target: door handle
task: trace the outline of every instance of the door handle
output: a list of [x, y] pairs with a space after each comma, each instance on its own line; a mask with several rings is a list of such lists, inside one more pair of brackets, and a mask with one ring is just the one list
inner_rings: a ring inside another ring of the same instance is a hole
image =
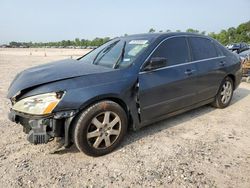
[[224, 61], [220, 61], [220, 66], [225, 66], [226, 62]]
[[193, 74], [196, 70], [192, 69], [187, 69], [185, 72], [185, 74], [189, 76]]

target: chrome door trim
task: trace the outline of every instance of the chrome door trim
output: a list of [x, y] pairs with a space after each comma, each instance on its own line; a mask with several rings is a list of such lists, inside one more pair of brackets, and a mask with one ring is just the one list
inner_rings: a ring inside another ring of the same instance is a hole
[[221, 56], [219, 57], [210, 58], [199, 60], [193, 61], [185, 63], [178, 64], [164, 67], [156, 69], [149, 71], [143, 71], [138, 74], [141, 74], [148, 73], [160, 70], [168, 69], [169, 68], [178, 67], [180, 66], [192, 64], [206, 61], [211, 60], [217, 59], [221, 59], [227, 56]]

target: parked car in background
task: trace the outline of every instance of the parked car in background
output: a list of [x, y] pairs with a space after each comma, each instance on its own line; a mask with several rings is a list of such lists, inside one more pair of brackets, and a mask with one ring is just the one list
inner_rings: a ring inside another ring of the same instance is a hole
[[249, 60], [250, 58], [250, 49], [244, 51], [240, 53], [239, 52], [239, 57], [243, 60], [248, 58]]
[[239, 53], [249, 49], [249, 45], [245, 43], [233, 43], [235, 44], [230, 44], [226, 46], [227, 48], [233, 52]]
[[25, 70], [17, 75], [9, 87], [8, 96], [12, 105], [9, 115], [11, 121], [21, 124], [28, 135], [29, 142], [36, 144], [45, 144], [57, 137], [62, 137], [67, 148], [74, 142], [80, 151], [92, 156], [98, 156], [106, 154], [112, 151], [119, 145], [129, 129], [137, 130], [152, 123], [209, 103], [218, 108], [226, 108], [230, 103], [234, 91], [241, 82], [241, 66], [239, 58], [213, 39], [206, 36], [188, 33], [155, 33], [153, 34], [144, 34], [115, 38], [77, 60], [69, 59], [32, 68]]

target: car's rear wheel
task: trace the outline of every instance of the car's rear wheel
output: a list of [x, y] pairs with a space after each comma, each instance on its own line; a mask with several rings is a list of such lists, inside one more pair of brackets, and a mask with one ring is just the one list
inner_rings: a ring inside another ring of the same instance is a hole
[[230, 77], [226, 77], [221, 84], [221, 85], [217, 94], [213, 103], [211, 104], [215, 107], [219, 108], [223, 108], [227, 107], [230, 103], [233, 95], [234, 88], [232, 79]]
[[83, 112], [79, 117], [75, 125], [74, 136], [74, 142], [79, 150], [90, 156], [99, 156], [104, 155], [113, 151], [120, 143], [124, 137], [126, 133], [127, 129], [127, 114], [120, 105], [114, 102], [110, 101], [103, 101], [93, 105]]

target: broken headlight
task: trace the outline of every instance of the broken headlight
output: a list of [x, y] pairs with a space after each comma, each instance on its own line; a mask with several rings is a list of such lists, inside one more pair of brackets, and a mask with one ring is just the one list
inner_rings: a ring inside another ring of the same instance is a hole
[[13, 110], [29, 114], [36, 115], [43, 115], [50, 114], [58, 104], [61, 100], [64, 94], [64, 92], [57, 92], [59, 93], [52, 92], [54, 93], [49, 93], [37, 95], [25, 98], [15, 103], [13, 107], [12, 108]]

